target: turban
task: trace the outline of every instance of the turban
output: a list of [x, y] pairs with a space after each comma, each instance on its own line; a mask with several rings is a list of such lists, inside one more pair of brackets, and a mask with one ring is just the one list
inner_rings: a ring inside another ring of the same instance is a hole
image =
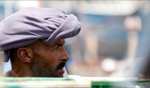
[[8, 17], [2, 21], [0, 23], [0, 45], [2, 50], [8, 50], [13, 48], [17, 48], [23, 46], [28, 45], [34, 42], [39, 39], [40, 39], [45, 43], [50, 45], [51, 44], [59, 38], [67, 38], [72, 37], [76, 35], [80, 32], [81, 26], [80, 22], [78, 20], [75, 16], [71, 14], [67, 15], [62, 11], [58, 9], [50, 8], [35, 8], [31, 7], [19, 11]]
[[81, 26], [80, 22], [78, 21], [77, 17], [72, 14], [67, 14], [63, 11], [58, 9], [52, 8], [41, 8], [31, 7], [29, 8], [23, 9], [7, 17], [7, 18], [0, 22], [0, 46], [3, 51], [9, 50], [10, 49], [17, 48], [31, 44], [37, 40], [40, 39], [45, 43], [49, 45], [56, 41], [57, 39], [62, 38], [69, 38], [75, 36], [80, 32]]

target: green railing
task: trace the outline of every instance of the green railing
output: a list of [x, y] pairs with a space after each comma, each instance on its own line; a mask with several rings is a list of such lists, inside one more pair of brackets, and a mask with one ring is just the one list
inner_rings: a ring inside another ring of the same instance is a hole
[[150, 80], [145, 80], [147, 79], [143, 80], [138, 79], [136, 80], [128, 80], [114, 81], [92, 81], [92, 85], [91, 88], [150, 88]]
[[104, 78], [96, 77], [98, 78], [94, 77], [96, 78], [90, 77], [83, 77], [75, 79], [73, 78], [34, 78], [28, 77], [30, 78], [0, 78], [0, 88], [150, 88], [150, 80], [146, 79], [134, 79], [130, 78], [128, 79], [112, 78], [114, 79], [108, 78]]

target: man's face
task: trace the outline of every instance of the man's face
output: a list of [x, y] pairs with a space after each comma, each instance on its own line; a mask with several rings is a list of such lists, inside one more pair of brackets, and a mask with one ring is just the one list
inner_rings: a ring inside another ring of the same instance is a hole
[[64, 39], [58, 39], [57, 41], [50, 45], [48, 45], [39, 40], [39, 41], [36, 42], [36, 47], [32, 48], [33, 52], [32, 67], [33, 73], [36, 77], [62, 77], [64, 72], [63, 67], [64, 67], [66, 62], [69, 58], [69, 57], [65, 49], [64, 48], [64, 43], [65, 43]]

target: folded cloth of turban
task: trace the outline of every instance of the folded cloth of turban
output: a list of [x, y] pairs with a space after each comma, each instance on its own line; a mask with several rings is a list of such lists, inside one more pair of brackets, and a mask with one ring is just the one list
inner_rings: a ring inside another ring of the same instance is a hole
[[2, 21], [0, 23], [0, 46], [3, 51], [6, 51], [15, 48], [19, 48], [19, 47], [28, 45], [34, 42], [39, 39], [40, 39], [45, 43], [50, 45], [51, 44], [59, 38], [67, 38], [75, 36], [80, 32], [81, 26], [81, 25], [77, 18], [72, 14], [65, 14], [65, 12], [61, 10], [53, 8], [39, 8], [31, 7], [29, 8], [23, 9], [11, 15]]

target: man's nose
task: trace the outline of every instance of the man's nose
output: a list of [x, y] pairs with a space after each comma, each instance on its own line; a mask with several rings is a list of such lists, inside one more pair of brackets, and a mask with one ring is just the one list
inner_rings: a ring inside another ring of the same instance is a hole
[[68, 61], [70, 57], [69, 56], [65, 48], [63, 46], [63, 52], [62, 56], [63, 54], [62, 60], [64, 61]]

